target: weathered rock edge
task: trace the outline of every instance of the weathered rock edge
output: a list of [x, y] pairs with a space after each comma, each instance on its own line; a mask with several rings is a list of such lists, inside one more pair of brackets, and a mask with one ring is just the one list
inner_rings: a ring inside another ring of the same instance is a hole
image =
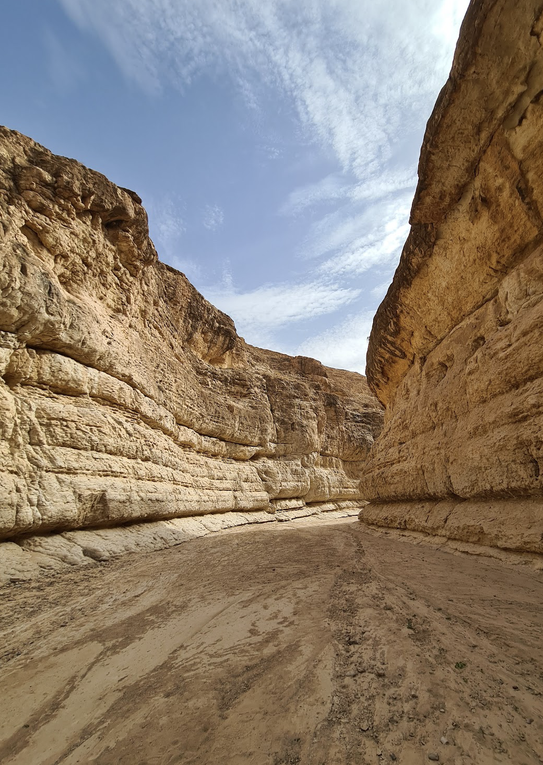
[[370, 386], [386, 408], [385, 427], [366, 467], [361, 489], [372, 503], [364, 508], [360, 516], [370, 524], [403, 528], [519, 551], [543, 553], [543, 345], [541, 341], [543, 326], [543, 3], [532, 0], [481, 0], [471, 3], [462, 28], [450, 77], [439, 97], [428, 124], [420, 158], [418, 186], [411, 214], [411, 230], [392, 284], [375, 317], [369, 345], [367, 373]]
[[309, 518], [315, 521], [321, 520], [332, 521], [357, 515], [360, 503], [346, 501], [323, 503], [271, 514], [265, 511], [239, 512], [230, 512], [139, 523], [98, 529], [83, 529], [44, 535], [32, 535], [0, 543], [0, 586], [22, 582], [64, 571], [75, 566], [87, 566], [110, 561], [131, 553], [153, 552], [169, 548], [226, 529], [252, 524], [289, 522]]
[[0, 539], [14, 539], [31, 534], [225, 512], [280, 512], [334, 502], [359, 501], [362, 469], [371, 444], [382, 423], [382, 408], [370, 393], [363, 375], [328, 368], [311, 358], [287, 356], [249, 346], [237, 335], [233, 321], [206, 301], [181, 273], [159, 262], [148, 232], [147, 217], [138, 196], [73, 160], [56, 156], [24, 135], [0, 127]]

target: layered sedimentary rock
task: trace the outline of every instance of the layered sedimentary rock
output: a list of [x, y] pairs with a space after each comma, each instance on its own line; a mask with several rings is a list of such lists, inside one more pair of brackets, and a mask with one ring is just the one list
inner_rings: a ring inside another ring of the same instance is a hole
[[0, 538], [10, 538], [45, 531], [117, 525], [128, 522], [232, 511], [284, 511], [305, 506], [342, 507], [359, 503], [361, 469], [382, 419], [382, 411], [361, 375], [328, 369], [313, 359], [287, 356], [250, 347], [237, 334], [232, 320], [208, 303], [182, 274], [159, 262], [148, 232], [146, 215], [138, 196], [74, 161], [56, 156], [23, 135], [2, 128], [0, 137]]
[[483, 0], [472, 2], [463, 25], [451, 73], [428, 123], [419, 165], [419, 182], [411, 214], [411, 231], [393, 282], [375, 317], [368, 354], [368, 382], [386, 408], [384, 431], [373, 452], [363, 480], [363, 492], [372, 502], [360, 514], [368, 523], [405, 528], [505, 548], [543, 553], [543, 11], [543, 3], [532, 0]]

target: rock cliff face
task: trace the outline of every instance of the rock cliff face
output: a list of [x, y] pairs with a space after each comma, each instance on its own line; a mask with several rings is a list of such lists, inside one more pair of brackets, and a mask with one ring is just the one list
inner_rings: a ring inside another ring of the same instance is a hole
[[209, 304], [181, 274], [159, 262], [148, 232], [146, 214], [136, 193], [118, 187], [74, 160], [58, 157], [22, 135], [0, 127], [0, 537], [7, 538], [44, 531], [116, 525], [136, 521], [231, 511], [282, 510], [333, 502], [325, 507], [360, 504], [360, 477], [366, 455], [382, 422], [382, 410], [360, 375], [328, 369], [313, 359], [287, 356], [250, 347], [237, 335], [232, 320]]
[[395, 278], [376, 316], [370, 340], [367, 374], [370, 385], [386, 408], [384, 430], [364, 474], [363, 491], [372, 502], [360, 513], [363, 520], [372, 524], [405, 528], [467, 541], [524, 551], [543, 553], [543, 3], [532, 0], [474, 0], [463, 25], [451, 73], [428, 123], [419, 166], [419, 182], [411, 214], [411, 230]]

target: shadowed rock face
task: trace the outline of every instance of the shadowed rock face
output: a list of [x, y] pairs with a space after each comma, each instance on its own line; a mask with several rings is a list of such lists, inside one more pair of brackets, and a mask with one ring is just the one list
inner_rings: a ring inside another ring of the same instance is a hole
[[412, 228], [391, 288], [376, 315], [370, 340], [367, 372], [369, 384], [386, 408], [384, 430], [364, 474], [363, 491], [372, 502], [360, 515], [370, 523], [399, 527], [515, 549], [543, 552], [543, 114], [543, 3], [532, 0], [483, 0], [472, 2], [463, 25], [450, 77], [441, 93], [427, 127], [419, 167], [419, 182], [411, 214]]
[[131, 521], [235, 510], [284, 509], [331, 501], [359, 504], [361, 469], [382, 421], [382, 410], [360, 375], [324, 368], [317, 360], [290, 357], [250, 347], [237, 334], [232, 320], [208, 303], [180, 273], [159, 262], [147, 228], [147, 217], [138, 196], [72, 160], [56, 156], [19, 133], [0, 127], [0, 537], [9, 537], [47, 530], [119, 524]]

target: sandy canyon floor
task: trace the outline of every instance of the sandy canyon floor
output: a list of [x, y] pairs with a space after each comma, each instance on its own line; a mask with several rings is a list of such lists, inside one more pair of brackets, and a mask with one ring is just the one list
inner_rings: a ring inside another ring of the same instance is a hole
[[370, 532], [353, 519], [330, 522], [307, 521], [268, 527], [241, 527], [160, 552], [130, 556], [98, 566], [7, 587], [0, 591], [0, 761], [5, 765], [99, 764], [164, 765], [183, 763], [198, 765], [338, 765], [394, 762], [421, 765], [428, 762], [529, 765], [543, 761], [543, 575], [528, 568], [451, 553]]

